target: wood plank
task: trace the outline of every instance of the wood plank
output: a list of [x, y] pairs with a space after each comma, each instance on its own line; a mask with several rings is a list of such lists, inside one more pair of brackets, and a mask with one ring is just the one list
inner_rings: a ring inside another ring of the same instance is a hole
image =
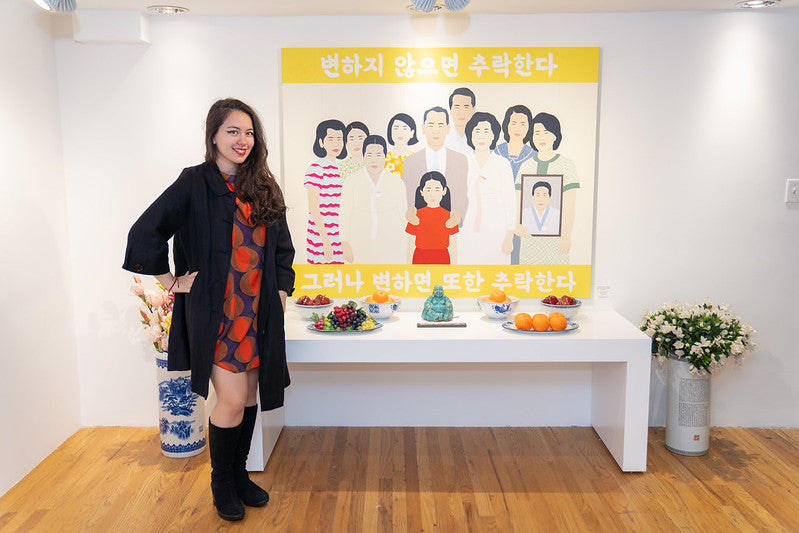
[[726, 530], [731, 531], [799, 531], [799, 429], [712, 428], [710, 453], [702, 457], [679, 456], [665, 450], [663, 428], [650, 428], [647, 473], [622, 473], [592, 428], [285, 428], [264, 471], [250, 476], [270, 492], [271, 502], [264, 508], [247, 508], [245, 520], [234, 525], [219, 519], [211, 502], [208, 452], [189, 459], [168, 459], [160, 453], [156, 428], [103, 428], [80, 429], [0, 500], [0, 530], [7, 531], [204, 531], [208, 530], [369, 532], [380, 531], [436, 531], [519, 532], [565, 530], [612, 531]]

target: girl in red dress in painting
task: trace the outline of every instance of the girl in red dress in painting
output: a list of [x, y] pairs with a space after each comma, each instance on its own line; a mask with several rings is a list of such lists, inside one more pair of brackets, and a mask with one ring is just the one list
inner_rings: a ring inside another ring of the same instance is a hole
[[440, 172], [430, 171], [423, 175], [417, 188], [415, 198], [416, 215], [419, 220], [418, 224], [407, 223], [406, 233], [415, 236], [415, 248], [412, 259], [412, 264], [451, 264], [456, 253], [455, 235], [458, 231], [458, 225], [448, 229], [446, 223], [450, 217], [450, 196], [444, 176]]

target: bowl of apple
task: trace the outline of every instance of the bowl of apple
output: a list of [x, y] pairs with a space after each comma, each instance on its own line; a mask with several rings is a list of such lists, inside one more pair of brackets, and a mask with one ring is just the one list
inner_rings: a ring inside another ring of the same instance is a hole
[[488, 318], [495, 319], [504, 319], [513, 313], [518, 305], [519, 301], [518, 297], [507, 296], [505, 292], [500, 289], [493, 289], [489, 295], [481, 296], [477, 298], [478, 307]]
[[381, 290], [376, 290], [373, 294], [360, 299], [366, 309], [366, 311], [373, 319], [384, 320], [390, 318], [393, 313], [397, 311], [402, 300], [396, 296], [389, 295], [387, 291]]
[[572, 318], [577, 314], [582, 303], [581, 300], [576, 299], [568, 295], [564, 295], [559, 298], [553, 295], [551, 295], [541, 300], [541, 304], [551, 312], [558, 311], [564, 315], [568, 319]]
[[302, 319], [307, 320], [313, 320], [313, 315], [317, 314], [321, 316], [329, 312], [333, 306], [333, 302], [326, 296], [319, 293], [316, 297], [312, 298], [306, 295], [299, 297], [294, 303], [295, 306]]

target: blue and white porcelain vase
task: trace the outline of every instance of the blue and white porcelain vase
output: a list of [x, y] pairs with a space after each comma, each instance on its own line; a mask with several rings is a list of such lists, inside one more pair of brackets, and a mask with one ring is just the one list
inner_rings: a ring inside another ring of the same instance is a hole
[[167, 457], [180, 458], [190, 457], [200, 453], [206, 448], [205, 413], [205, 400], [191, 390], [191, 371], [167, 371], [167, 353], [158, 351], [156, 357], [159, 404], [159, 427], [162, 453]]

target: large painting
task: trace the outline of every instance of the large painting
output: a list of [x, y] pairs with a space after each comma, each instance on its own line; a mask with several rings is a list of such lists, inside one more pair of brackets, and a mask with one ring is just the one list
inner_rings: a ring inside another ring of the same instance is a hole
[[282, 108], [283, 184], [296, 253], [297, 287], [306, 292], [320, 291], [333, 296], [354, 296], [382, 288], [403, 296], [426, 297], [437, 283], [454, 296], [484, 294], [496, 286], [518, 296], [539, 297], [554, 293], [585, 297], [590, 295], [599, 48], [291, 48], [282, 50]]

